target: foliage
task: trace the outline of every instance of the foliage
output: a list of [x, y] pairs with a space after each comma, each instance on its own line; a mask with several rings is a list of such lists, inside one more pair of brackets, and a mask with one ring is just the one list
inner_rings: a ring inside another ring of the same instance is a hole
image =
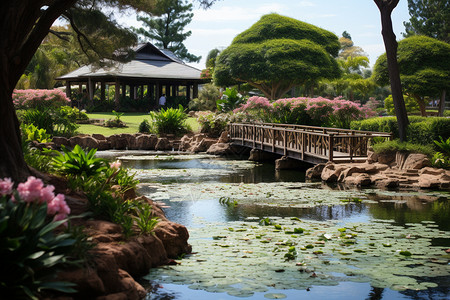
[[47, 134], [45, 129], [40, 129], [32, 124], [23, 124], [21, 127], [22, 130], [22, 134], [26, 142], [32, 141], [36, 141], [39, 143], [45, 143], [50, 142], [52, 141], [51, 136], [52, 135]]
[[163, 49], [168, 49], [181, 59], [190, 62], [199, 62], [201, 58], [190, 53], [188, 51], [183, 42], [193, 33], [189, 31], [184, 32], [185, 27], [191, 22], [194, 14], [192, 13], [193, 5], [184, 0], [159, 0], [156, 4], [153, 14], [149, 17], [137, 16], [137, 20], [143, 22], [144, 26], [149, 28], [148, 32], [145, 28], [133, 29], [136, 33], [144, 37], [144, 39], [150, 39], [156, 41], [155, 45]]
[[446, 42], [450, 42], [450, 28], [448, 22], [450, 18], [450, 8], [447, 0], [408, 0], [408, 8], [410, 16], [409, 22], [403, 22], [406, 30], [405, 38], [412, 35], [424, 35], [441, 40]]
[[236, 88], [226, 88], [221, 99], [216, 99], [217, 110], [223, 112], [227, 112], [233, 110], [243, 103], [244, 99], [243, 100], [241, 93], [240, 95]]
[[434, 140], [434, 142], [438, 147], [446, 156], [450, 157], [450, 137], [445, 140], [440, 136], [440, 141]]
[[152, 209], [152, 207], [146, 203], [139, 203], [138, 207], [135, 210], [136, 215], [134, 218], [137, 225], [141, 232], [141, 233], [146, 234], [152, 232], [153, 230], [156, 226], [159, 220], [159, 218], [153, 216]]
[[197, 120], [201, 126], [201, 133], [205, 133], [211, 136], [217, 137], [226, 129], [229, 122], [229, 117], [225, 114], [218, 114], [210, 112], [199, 112]]
[[105, 122], [105, 126], [108, 127], [126, 127], [126, 124], [120, 119], [123, 114], [125, 113], [121, 113], [114, 111], [116, 110], [112, 110], [112, 114], [113, 113], [115, 117], [114, 119], [110, 119], [106, 121]]
[[450, 156], [446, 155], [445, 155], [441, 152], [436, 152], [433, 156], [431, 160], [432, 166], [438, 168], [450, 169]]
[[249, 29], [236, 36], [231, 45], [220, 53], [217, 59], [214, 74], [214, 82], [221, 86], [228, 86], [240, 82], [247, 82], [252, 86], [261, 90], [267, 98], [272, 99], [280, 98], [295, 85], [299, 85], [309, 82], [314, 82], [322, 78], [337, 78], [341, 73], [334, 57], [337, 56], [340, 45], [337, 36], [330, 32], [303, 22], [276, 14], [270, 14], [264, 16]]
[[368, 108], [362, 108], [359, 104], [339, 98], [332, 100], [320, 97], [316, 98], [294, 98], [280, 99], [272, 103], [267, 98], [254, 96], [249, 98], [246, 104], [233, 111], [235, 113], [242, 112], [249, 115], [252, 115], [255, 120], [262, 122], [320, 126], [333, 126], [341, 128], [349, 128], [351, 121], [370, 116], [375, 113]]
[[77, 107], [63, 106], [60, 109], [60, 113], [61, 117], [67, 118], [69, 120], [73, 122], [80, 121], [84, 121], [90, 119], [84, 110], [80, 111]]
[[72, 151], [68, 150], [66, 147], [62, 146], [63, 153], [55, 151], [56, 155], [53, 158], [53, 167], [60, 173], [66, 175], [78, 176], [82, 178], [87, 178], [98, 174], [102, 172], [106, 169], [106, 165], [105, 160], [100, 158], [96, 158], [95, 155], [97, 149], [91, 149], [87, 154], [79, 145], [75, 145]]
[[[404, 100], [406, 108], [407, 113], [416, 113], [420, 110], [419, 106], [417, 102], [414, 98], [410, 96], [404, 95]], [[389, 115], [395, 115], [395, 111], [392, 94], [391, 96], [390, 94], [384, 101], [384, 107], [386, 111]]]
[[[147, 97], [141, 98], [133, 99], [128, 96], [120, 96], [119, 99], [120, 109], [121, 111], [140, 112], [144, 112], [149, 110], [150, 108], [150, 102], [148, 98]], [[95, 111], [99, 111], [101, 112], [108, 111], [112, 110], [115, 106], [114, 101], [108, 101], [110, 102], [105, 102], [104, 106], [107, 106], [104, 108], [110, 108], [108, 109], [98, 110], [95, 107], [91, 109], [93, 112], [95, 108]], [[99, 104], [97, 105], [102, 105], [102, 102]], [[98, 108], [102, 108], [101, 106]]]
[[373, 145], [374, 153], [382, 153], [400, 151], [416, 153], [421, 153], [427, 155], [431, 157], [434, 152], [433, 148], [429, 145], [423, 145], [406, 142], [400, 142], [400, 140], [396, 139], [397, 140], [387, 141]]
[[[440, 95], [443, 90], [450, 90], [450, 84], [448, 80], [450, 76], [450, 44], [425, 36], [414, 36], [401, 40], [398, 44], [398, 62], [400, 70], [400, 78], [405, 93], [414, 97], [421, 107], [422, 114], [425, 114], [425, 103], [423, 98], [426, 96], [435, 97]], [[379, 85], [388, 84], [389, 80], [387, 64], [387, 56], [384, 54], [378, 58], [374, 68], [373, 78]]]
[[157, 112], [151, 111], [150, 116], [153, 121], [153, 125], [157, 133], [162, 134], [181, 134], [189, 131], [186, 125], [187, 114], [185, 113], [184, 108], [180, 105], [178, 109], [172, 108], [168, 108], [166, 109], [162, 108]]
[[151, 131], [151, 126], [147, 119], [145, 119], [140, 123], [139, 128], [139, 133], [150, 133]]
[[14, 90], [12, 97], [14, 105], [16, 109], [31, 109], [59, 108], [62, 106], [70, 104], [71, 100], [67, 97], [65, 93], [59, 89], [47, 90], [31, 89], [26, 90]]
[[2, 242], [0, 248], [0, 263], [2, 267], [0, 278], [0, 292], [2, 296], [13, 299], [31, 298], [36, 300], [38, 294], [44, 290], [49, 289], [66, 292], [74, 292], [71, 283], [51, 281], [62, 266], [68, 262], [69, 258], [67, 254], [72, 250], [75, 241], [69, 233], [55, 234], [54, 230], [66, 222], [66, 218], [70, 210], [65, 202], [63, 195], [59, 194], [55, 196], [53, 192], [54, 187], [49, 185], [45, 187], [40, 179], [29, 177], [27, 182], [18, 184], [17, 191], [13, 191], [13, 182], [8, 178], [0, 179], [0, 238]]
[[189, 109], [192, 110], [198, 111], [209, 110], [211, 111], [216, 109], [216, 102], [220, 97], [220, 92], [218, 88], [213, 84], [208, 83], [210, 84], [204, 84], [202, 88], [199, 92], [199, 96], [198, 99], [194, 99], [190, 102], [189, 103]]
[[[450, 137], [450, 119], [438, 117], [423, 117], [415, 116], [409, 118], [411, 124], [408, 127], [408, 139], [412, 142], [427, 145], [433, 144], [433, 140], [438, 140], [439, 136], [441, 136], [445, 139]], [[365, 120], [351, 122], [350, 128], [356, 130], [362, 130], [384, 132], [393, 133], [394, 138], [398, 138], [398, 125], [395, 117], [379, 117]]]

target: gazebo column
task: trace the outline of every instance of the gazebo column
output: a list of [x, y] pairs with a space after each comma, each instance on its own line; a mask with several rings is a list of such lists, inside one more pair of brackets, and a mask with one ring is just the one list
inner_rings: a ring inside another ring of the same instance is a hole
[[94, 94], [94, 83], [91, 79], [90, 77], [88, 80], [88, 91], [89, 101], [92, 105], [93, 102]]
[[71, 83], [70, 81], [66, 81], [66, 95], [70, 100], [71, 98]]
[[79, 83], [79, 94], [81, 95], [83, 92], [83, 84], [81, 83]]
[[194, 100], [196, 98], [198, 98], [198, 84], [194, 84], [193, 87], [193, 96]]
[[140, 99], [143, 99], [144, 97], [144, 87], [146, 86], [142, 85], [140, 87]]
[[178, 96], [177, 90], [178, 86], [176, 85], [172, 85], [172, 87], [171, 91], [172, 89], [171, 94], [173, 96]]
[[130, 99], [135, 99], [135, 87], [134, 85], [130, 85]]
[[186, 97], [187, 101], [190, 101], [191, 99], [191, 85], [187, 84], [186, 87]]
[[126, 97], [126, 85], [124, 82], [122, 85], [122, 97]]
[[120, 90], [120, 84], [118, 80], [116, 80], [115, 85], [115, 98], [114, 100], [116, 108], [119, 108], [120, 104], [119, 100]]
[[101, 100], [103, 103], [106, 99], [105, 94], [106, 85], [105, 81], [101, 81]]
[[162, 85], [158, 82], [156, 83], [155, 98], [157, 103], [159, 106], [159, 98], [161, 97], [162, 93]]

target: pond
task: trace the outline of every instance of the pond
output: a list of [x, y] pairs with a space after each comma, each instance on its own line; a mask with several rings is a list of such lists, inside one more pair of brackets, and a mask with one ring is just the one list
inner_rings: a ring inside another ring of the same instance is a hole
[[145, 278], [151, 291], [147, 296], [148, 300], [177, 299], [283, 299], [450, 299], [450, 202], [448, 193], [427, 191], [392, 191], [369, 189], [348, 189], [337, 186], [332, 187], [316, 183], [305, 183], [303, 171], [275, 171], [273, 164], [260, 164], [243, 160], [225, 159], [204, 155], [184, 155], [132, 152], [109, 152], [102, 155], [117, 156], [126, 167], [133, 169], [140, 181], [139, 192], [162, 204], [168, 219], [186, 226], [190, 233], [189, 243], [193, 246], [193, 253], [177, 260], [178, 264], [154, 269]]

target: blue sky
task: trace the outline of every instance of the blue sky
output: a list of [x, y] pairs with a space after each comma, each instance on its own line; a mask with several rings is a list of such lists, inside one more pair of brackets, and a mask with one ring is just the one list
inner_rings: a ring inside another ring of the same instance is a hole
[[[259, 20], [262, 15], [275, 12], [287, 16], [309, 23], [330, 31], [340, 37], [343, 31], [349, 32], [355, 45], [362, 47], [369, 57], [371, 66], [375, 63], [378, 56], [385, 52], [381, 32], [380, 14], [373, 0], [258, 0], [220, 0], [208, 10], [199, 9], [195, 4], [194, 17], [187, 29], [192, 31], [192, 35], [184, 42], [190, 53], [203, 56], [200, 64], [190, 64], [201, 69], [205, 67], [205, 59], [209, 51], [214, 48], [227, 48], [235, 36], [246, 29]], [[403, 38], [400, 32], [404, 32], [403, 22], [409, 20], [407, 0], [401, 0], [392, 15], [394, 30], [398, 40]], [[132, 15], [127, 17], [127, 26], [141, 27]]]

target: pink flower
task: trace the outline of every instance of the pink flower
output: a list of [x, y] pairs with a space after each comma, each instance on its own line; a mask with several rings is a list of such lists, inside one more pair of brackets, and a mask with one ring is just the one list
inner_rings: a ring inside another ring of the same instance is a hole
[[40, 198], [39, 203], [43, 203], [44, 202], [49, 203], [55, 196], [53, 192], [54, 190], [54, 186], [50, 185], [47, 186], [41, 189], [40, 194]]
[[112, 169], [119, 169], [121, 166], [121, 162], [117, 160], [118, 161], [112, 162], [109, 164]]
[[[53, 221], [56, 221], [54, 222], [58, 221], [63, 220], [68, 217], [67, 216], [66, 214], [59, 213], [61, 214], [54, 215], [56, 216], [53, 218]], [[66, 223], [65, 225], [67, 225]]]
[[12, 182], [11, 178], [3, 178], [5, 179], [0, 179], [0, 196], [4, 196], [12, 194], [13, 187], [14, 183]]
[[47, 214], [50, 215], [54, 215], [58, 213], [67, 215], [70, 213], [70, 209], [67, 204], [65, 200], [65, 196], [62, 194], [58, 194], [58, 195], [54, 197], [51, 201], [47, 203]]
[[43, 183], [41, 179], [37, 179], [33, 176], [30, 176], [26, 182], [24, 183], [20, 183], [18, 186], [17, 190], [21, 199], [26, 202], [31, 202], [36, 201], [41, 202], [40, 198], [40, 194], [43, 187]]

